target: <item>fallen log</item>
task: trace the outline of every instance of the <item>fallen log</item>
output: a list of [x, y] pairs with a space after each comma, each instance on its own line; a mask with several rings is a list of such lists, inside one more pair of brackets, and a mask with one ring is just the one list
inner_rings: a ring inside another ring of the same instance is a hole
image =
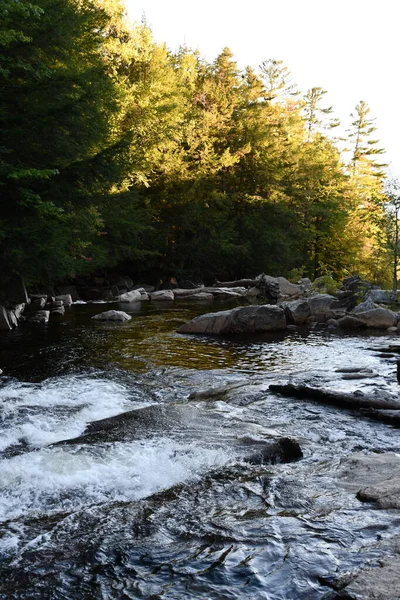
[[296, 385], [292, 384], [280, 385], [271, 384], [268, 390], [285, 396], [309, 400], [313, 400], [324, 404], [328, 404], [353, 409], [367, 409], [365, 408], [392, 410], [400, 410], [400, 401], [393, 399], [371, 396], [367, 396], [361, 393], [348, 393], [336, 392], [319, 388], [314, 388], [303, 385]]

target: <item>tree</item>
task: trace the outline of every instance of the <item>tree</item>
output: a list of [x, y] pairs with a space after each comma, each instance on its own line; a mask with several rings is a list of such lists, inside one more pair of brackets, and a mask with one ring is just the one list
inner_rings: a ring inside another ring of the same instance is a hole
[[118, 138], [115, 116], [119, 110], [120, 92], [109, 70], [105, 55], [109, 32], [110, 17], [93, 0], [83, 3], [78, 0], [36, 0], [32, 3], [5, 0], [0, 6], [0, 127], [2, 134], [0, 168], [2, 215], [0, 243], [0, 268], [23, 272], [27, 278], [42, 280], [65, 276], [84, 269], [102, 222], [98, 207], [100, 198], [120, 175], [114, 151]]
[[329, 107], [321, 108], [320, 103], [327, 92], [319, 87], [312, 87], [304, 97], [304, 112], [307, 134], [307, 141], [311, 140], [313, 134], [318, 131], [322, 132], [328, 129], [334, 128], [340, 125], [339, 119], [327, 119], [333, 112], [333, 107]]
[[397, 178], [388, 181], [385, 187], [385, 195], [384, 204], [385, 214], [383, 222], [383, 226], [385, 234], [387, 250], [391, 259], [393, 276], [393, 291], [396, 296], [398, 285], [398, 269], [400, 246], [400, 182]]

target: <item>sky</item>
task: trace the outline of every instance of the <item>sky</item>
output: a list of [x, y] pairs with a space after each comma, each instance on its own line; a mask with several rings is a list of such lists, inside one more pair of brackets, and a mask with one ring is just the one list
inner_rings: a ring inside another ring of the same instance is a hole
[[198, 51], [211, 63], [226, 45], [232, 50], [240, 67], [251, 66], [256, 69], [264, 60], [271, 58], [283, 61], [290, 71], [293, 79], [304, 93], [312, 87], [321, 87], [327, 91], [325, 106], [333, 106], [335, 115], [340, 119], [344, 127], [349, 127], [351, 122], [350, 114], [361, 99], [371, 107], [370, 117], [376, 119], [377, 132], [373, 135], [388, 152], [382, 158], [389, 164], [388, 177], [400, 177], [400, 115], [399, 32], [400, 0], [248, 0], [235, 3], [231, 0], [203, 0], [196, 2], [189, 0], [125, 0], [129, 18], [139, 22], [144, 14], [157, 42], [165, 42], [172, 51], [184, 44]]

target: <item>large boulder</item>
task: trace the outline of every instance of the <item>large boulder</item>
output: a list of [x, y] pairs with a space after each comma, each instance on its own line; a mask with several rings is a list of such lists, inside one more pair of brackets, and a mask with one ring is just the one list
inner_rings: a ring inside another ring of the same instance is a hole
[[279, 285], [280, 294], [283, 296], [296, 297], [301, 296], [302, 292], [301, 288], [297, 285], [289, 282], [286, 278], [282, 277], [276, 277], [277, 281]]
[[63, 294], [61, 295], [57, 295], [55, 298], [55, 300], [62, 301], [64, 307], [65, 306], [71, 306], [73, 302], [72, 298], [70, 294]]
[[317, 321], [326, 321], [330, 312], [338, 303], [336, 298], [328, 294], [316, 294], [308, 299], [309, 304], [310, 308], [311, 314]]
[[261, 292], [264, 297], [271, 304], [276, 304], [280, 294], [280, 286], [277, 278], [273, 277], [263, 274], [256, 277], [256, 286]]
[[351, 310], [351, 314], [356, 314], [361, 313], [372, 310], [379, 307], [375, 305], [372, 299], [368, 298], [363, 302], [359, 304]]
[[137, 290], [132, 290], [134, 291], [127, 292], [119, 296], [119, 301], [125, 303], [141, 301], [142, 297], [141, 291]]
[[286, 318], [289, 324], [300, 325], [304, 324], [308, 320], [311, 315], [311, 311], [309, 303], [307, 300], [299, 299], [289, 302], [281, 303], [281, 305], [284, 309]]
[[178, 330], [179, 333], [195, 333], [218, 334], [243, 333], [249, 333], [273, 331], [285, 330], [287, 326], [285, 315], [283, 308], [272, 305], [263, 305], [259, 306], [240, 307], [227, 311], [223, 311], [202, 315], [183, 325]]
[[386, 329], [395, 325], [397, 320], [396, 314], [392, 311], [388, 309], [382, 308], [377, 308], [363, 312], [360, 312], [356, 314], [357, 319], [363, 321], [366, 327], [382, 329]]
[[123, 311], [109, 310], [111, 311], [106, 311], [97, 315], [96, 315], [91, 318], [95, 320], [106, 321], [122, 322], [126, 321], [131, 320], [132, 317]]
[[356, 329], [365, 327], [365, 322], [352, 315], [346, 315], [341, 318], [337, 320], [337, 326], [343, 329]]

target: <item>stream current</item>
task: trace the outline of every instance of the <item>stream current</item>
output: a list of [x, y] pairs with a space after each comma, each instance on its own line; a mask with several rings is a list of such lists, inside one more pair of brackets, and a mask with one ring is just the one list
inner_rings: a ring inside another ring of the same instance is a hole
[[[133, 319], [123, 324], [94, 322], [90, 317], [110, 307], [101, 304], [72, 306], [64, 320], [41, 327], [24, 326], [0, 337], [1, 397], [0, 476], [0, 599], [81, 600], [135, 599], [170, 600], [328, 600], [336, 597], [325, 578], [377, 563], [384, 553], [391, 553], [391, 539], [400, 533], [400, 519], [395, 511], [379, 510], [361, 502], [340, 481], [341, 460], [356, 452], [400, 452], [398, 429], [362, 417], [353, 412], [273, 395], [267, 388], [273, 382], [301, 381], [337, 390], [369, 392], [395, 389], [395, 358], [380, 356], [378, 349], [394, 339], [384, 335], [344, 335], [330, 330], [292, 331], [281, 334], [216, 338], [175, 334], [178, 325], [207, 310], [191, 306], [122, 305]], [[266, 441], [284, 436], [298, 440], [304, 457], [296, 462], [269, 464], [249, 459]], [[344, 381], [336, 369], [353, 366], [370, 368], [380, 376], [359, 381]], [[102, 436], [90, 429], [90, 423], [106, 419]]]

